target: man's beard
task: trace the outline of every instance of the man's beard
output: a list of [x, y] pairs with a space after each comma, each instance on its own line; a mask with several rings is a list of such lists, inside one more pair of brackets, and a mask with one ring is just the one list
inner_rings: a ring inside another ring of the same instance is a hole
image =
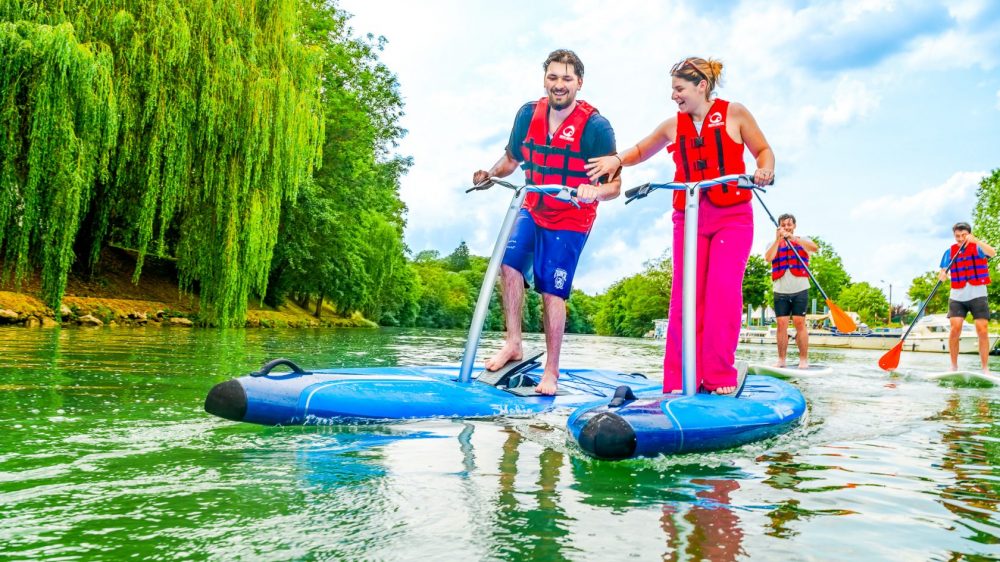
[[554, 99], [555, 95], [550, 92], [548, 94], [548, 100], [550, 108], [554, 110], [559, 111], [565, 109], [571, 105], [575, 101], [575, 97], [566, 96], [564, 102], [558, 102]]

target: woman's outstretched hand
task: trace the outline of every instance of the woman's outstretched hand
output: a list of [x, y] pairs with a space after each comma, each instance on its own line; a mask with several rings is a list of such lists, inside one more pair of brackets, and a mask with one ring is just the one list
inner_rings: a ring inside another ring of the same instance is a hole
[[593, 182], [606, 175], [609, 179], [614, 178], [614, 174], [621, 166], [621, 162], [618, 156], [611, 155], [589, 159], [587, 164], [584, 166], [591, 181]]

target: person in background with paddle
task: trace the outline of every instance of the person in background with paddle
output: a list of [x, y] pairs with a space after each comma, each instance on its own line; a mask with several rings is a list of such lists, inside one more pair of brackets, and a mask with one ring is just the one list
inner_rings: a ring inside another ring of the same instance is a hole
[[987, 287], [990, 283], [987, 259], [996, 256], [996, 250], [973, 235], [971, 226], [965, 222], [958, 222], [953, 227], [955, 242], [942, 256], [939, 278], [943, 282], [950, 278], [951, 286], [948, 315], [951, 326], [949, 341], [949, 349], [952, 371], [958, 371], [957, 359], [962, 328], [967, 314], [972, 314], [978, 338], [979, 351], [983, 372], [988, 374], [989, 340], [988, 329], [989, 311], [987, 293]]
[[[620, 167], [639, 164], [665, 148], [676, 164], [675, 181], [691, 182], [745, 172], [744, 149], [748, 148], [756, 161], [755, 184], [763, 186], [772, 182], [774, 175], [774, 154], [751, 113], [741, 104], [712, 97], [720, 80], [723, 66], [719, 60], [688, 57], [671, 67], [672, 99], [677, 105], [678, 113], [657, 126], [651, 134], [617, 155], [591, 159], [587, 168], [592, 179], [617, 172]], [[742, 282], [753, 239], [752, 190], [739, 190], [731, 186], [720, 185], [701, 191], [698, 228], [697, 317], [698, 387], [721, 395], [735, 393], [738, 384], [735, 356], [742, 316]], [[664, 363], [664, 393], [682, 390], [682, 301], [684, 206], [684, 192], [676, 191], [673, 204], [673, 279]]]
[[535, 391], [541, 394], [556, 394], [561, 344], [565, 328], [566, 308], [577, 264], [595, 218], [597, 203], [615, 198], [620, 194], [621, 178], [588, 176], [584, 166], [589, 158], [615, 153], [616, 148], [613, 130], [609, 122], [592, 105], [575, 98], [583, 83], [584, 65], [573, 51], [561, 49], [552, 52], [543, 64], [545, 97], [525, 104], [518, 111], [505, 153], [489, 170], [477, 170], [472, 177], [475, 185], [489, 181], [489, 177], [507, 177], [520, 166], [525, 170], [527, 184], [557, 184], [576, 188], [579, 206], [535, 193], [528, 193], [509, 239], [501, 268], [503, 292], [502, 301], [507, 332], [504, 347], [484, 363], [488, 370], [497, 371], [510, 361], [523, 359], [521, 324], [524, 290], [528, 279], [534, 279], [535, 289], [543, 295], [546, 359], [543, 376]]
[[774, 309], [777, 322], [777, 335], [778, 361], [775, 367], [785, 367], [788, 344], [788, 327], [790, 318], [796, 330], [796, 341], [799, 352], [798, 369], [808, 369], [808, 333], [805, 321], [810, 284], [808, 270], [809, 255], [819, 250], [818, 245], [810, 239], [795, 236], [796, 220], [794, 216], [786, 213], [779, 216], [775, 240], [764, 253], [765, 260], [771, 261], [774, 299]]

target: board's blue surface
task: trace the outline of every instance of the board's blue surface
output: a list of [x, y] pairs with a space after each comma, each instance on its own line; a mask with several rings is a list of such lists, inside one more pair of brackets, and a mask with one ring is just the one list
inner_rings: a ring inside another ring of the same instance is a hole
[[697, 394], [692, 396], [635, 392], [638, 398], [619, 407], [609, 407], [606, 402], [583, 405], [570, 416], [567, 423], [570, 432], [585, 451], [594, 456], [605, 458], [630, 458], [726, 449], [780, 434], [795, 426], [805, 411], [806, 403], [802, 395], [794, 386], [771, 377], [750, 375], [739, 398], [709, 394]]
[[[648, 380], [641, 375], [602, 370], [566, 369], [561, 372], [559, 383], [560, 394], [554, 397], [537, 395], [522, 397], [482, 382], [458, 383], [458, 366], [422, 366], [418, 367], [382, 367], [317, 370], [308, 374], [286, 373], [242, 377], [222, 383], [212, 390], [209, 400], [233, 402], [231, 408], [223, 404], [225, 412], [205, 407], [212, 413], [230, 419], [268, 425], [306, 423], [323, 420], [351, 423], [357, 422], [445, 417], [485, 417], [503, 415], [526, 415], [560, 407], [571, 407], [611, 396], [620, 384], [650, 392], [660, 388], [661, 380]], [[542, 373], [542, 368], [535, 368], [524, 374], [536, 384]], [[217, 393], [219, 387], [226, 387], [226, 393]], [[240, 405], [241, 393], [245, 408]]]

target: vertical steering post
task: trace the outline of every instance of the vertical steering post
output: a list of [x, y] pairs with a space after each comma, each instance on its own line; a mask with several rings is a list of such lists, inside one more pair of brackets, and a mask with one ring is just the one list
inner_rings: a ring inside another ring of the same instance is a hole
[[697, 285], [696, 281], [697, 269], [698, 223], [700, 192], [699, 183], [686, 185], [684, 224], [683, 268], [682, 335], [682, 367], [683, 395], [691, 396], [697, 393], [696, 324]]
[[528, 190], [524, 189], [515, 190], [496, 241], [482, 284], [470, 328], [459, 375], [459, 382], [466, 383], [471, 381], [471, 372], [492, 294], [513, 225]]

